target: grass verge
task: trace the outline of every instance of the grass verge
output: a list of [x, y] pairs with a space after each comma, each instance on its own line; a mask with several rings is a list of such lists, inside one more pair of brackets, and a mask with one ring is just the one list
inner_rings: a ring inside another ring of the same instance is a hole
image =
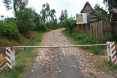
[[113, 73], [117, 73], [117, 64], [113, 64], [112, 62], [105, 61], [103, 62], [97, 62], [95, 63], [96, 67], [104, 71], [111, 72], [113, 71]]
[[[75, 33], [75, 32], [71, 34], [68, 33], [70, 32], [68, 32], [64, 30], [64, 31], [61, 32], [71, 41], [75, 44], [77, 45], [77, 44], [81, 45], [80, 44], [84, 45], [83, 44], [85, 45], [86, 44], [101, 44], [105, 43], [100, 40], [95, 39], [89, 34], [91, 33]], [[112, 73], [117, 73], [117, 64], [114, 64], [111, 62], [106, 61], [102, 62], [98, 61], [100, 62], [97, 61], [94, 63], [96, 67], [104, 71], [109, 72], [107, 71], [111, 72], [109, 71], [115, 71]], [[101, 46], [97, 47], [80, 47], [91, 52], [97, 55], [104, 55], [104, 51], [106, 47], [101, 47], [103, 46], [99, 47]]]
[[[16, 50], [16, 55], [17, 53], [15, 60], [16, 58], [16, 66], [11, 70], [10, 70], [7, 68], [5, 68], [4, 72], [1, 72], [0, 74], [0, 78], [22, 78], [24, 70], [25, 72], [26, 70], [29, 66], [30, 66], [32, 62], [32, 58], [37, 55], [37, 52], [34, 52], [34, 49], [30, 48], [26, 48], [28, 49], [17, 51]], [[34, 36], [30, 39], [27, 41], [26, 39], [24, 44], [21, 45], [31, 45], [32, 46], [39, 45], [42, 40], [42, 38], [44, 34], [44, 32], [39, 32], [38, 35]]]
[[[68, 31], [65, 30], [61, 32], [71, 41], [75, 44], [77, 45], [81, 45], [92, 44], [102, 44], [105, 43], [100, 40], [93, 38], [90, 33], [77, 33], [75, 32], [70, 34]], [[97, 55], [104, 55], [104, 53], [105, 47], [103, 46], [95, 46], [91, 47], [80, 47], [91, 52]]]

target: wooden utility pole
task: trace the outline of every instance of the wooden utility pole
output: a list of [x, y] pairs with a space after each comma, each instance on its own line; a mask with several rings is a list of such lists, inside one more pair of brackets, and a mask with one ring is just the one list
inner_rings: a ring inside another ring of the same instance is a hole
[[86, 25], [86, 33], [87, 31], [87, 23]]

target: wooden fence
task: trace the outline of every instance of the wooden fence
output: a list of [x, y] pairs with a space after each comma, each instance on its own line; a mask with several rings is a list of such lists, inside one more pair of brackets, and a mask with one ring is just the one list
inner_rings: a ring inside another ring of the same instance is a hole
[[105, 41], [110, 40], [113, 38], [112, 27], [109, 21], [98, 21], [100, 22], [91, 23], [90, 26], [90, 33], [93, 34], [91, 35], [97, 39], [101, 39]]
[[[90, 32], [90, 26], [87, 24], [77, 24], [77, 26], [73, 29], [77, 32]], [[87, 26], [87, 27], [86, 28], [86, 26]]]
[[117, 24], [116, 22], [113, 26], [114, 31], [114, 35], [117, 39]]

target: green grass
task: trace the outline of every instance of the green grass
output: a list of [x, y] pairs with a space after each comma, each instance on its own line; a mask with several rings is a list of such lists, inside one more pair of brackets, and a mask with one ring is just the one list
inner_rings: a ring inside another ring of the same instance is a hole
[[[14, 69], [10, 70], [7, 68], [5, 68], [5, 71], [0, 73], [0, 78], [22, 78], [23, 74], [23, 72], [25, 72], [28, 67], [32, 64], [33, 58], [33, 57], [37, 55], [37, 51], [36, 53], [35, 50], [31, 48], [26, 48], [28, 49], [17, 51], [16, 50], [16, 55], [17, 53], [15, 60], [16, 58], [16, 66], [12, 68]], [[24, 42], [27, 42], [21, 45], [29, 45], [34, 46], [39, 45], [43, 38], [44, 32], [42, 32], [40, 33], [39, 31], [38, 35], [33, 37], [27, 41]]]
[[[77, 33], [75, 32], [70, 34], [68, 31], [65, 30], [61, 32], [71, 41], [77, 45], [81, 45], [94, 44], [106, 44], [100, 40], [93, 38], [90, 33]], [[81, 48], [89, 51], [97, 55], [104, 55], [104, 53], [105, 47], [103, 46], [95, 46], [93, 47], [81, 47]]]
[[[69, 32], [68, 32], [64, 30], [64, 31], [61, 32], [73, 43], [78, 44], [83, 44], [81, 45], [85, 44], [83, 45], [88, 44], [101, 44], [99, 43], [104, 44], [102, 43], [106, 44], [100, 40], [95, 39], [89, 34], [91, 33], [75, 33], [69, 34]], [[113, 72], [117, 73], [117, 64], [113, 64], [112, 62], [105, 61], [103, 62], [98, 61], [94, 62], [94, 65], [101, 70], [109, 72], [107, 71], [115, 71]], [[103, 55], [104, 53], [104, 51], [106, 47], [101, 47], [103, 46], [99, 47], [81, 47], [81, 48], [89, 51], [97, 55]]]
[[117, 73], [117, 64], [113, 64], [112, 62], [105, 61], [103, 62], [95, 62], [96, 67], [104, 71], [113, 71]]

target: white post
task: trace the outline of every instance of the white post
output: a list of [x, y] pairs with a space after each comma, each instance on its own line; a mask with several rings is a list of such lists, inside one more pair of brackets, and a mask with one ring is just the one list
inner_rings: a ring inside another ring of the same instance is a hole
[[108, 43], [107, 50], [108, 61], [111, 61], [111, 53], [110, 42], [108, 40], [107, 45]]
[[11, 58], [12, 66], [15, 66], [15, 50], [11, 50]]

